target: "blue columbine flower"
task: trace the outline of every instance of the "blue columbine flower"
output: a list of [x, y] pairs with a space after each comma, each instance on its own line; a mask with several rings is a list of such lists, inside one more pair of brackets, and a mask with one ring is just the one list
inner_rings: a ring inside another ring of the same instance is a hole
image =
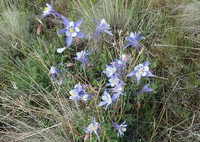
[[61, 15], [57, 12], [55, 11], [51, 5], [47, 3], [46, 6], [43, 11], [42, 16], [43, 18], [48, 16], [52, 14], [52, 15], [60, 17]]
[[109, 30], [111, 29], [109, 24], [107, 23], [105, 19], [101, 19], [100, 22], [98, 20], [96, 28], [95, 36], [99, 36], [101, 33], [106, 33], [112, 36], [113, 36], [112, 32]]
[[116, 69], [117, 67], [117, 72], [121, 74], [126, 67], [126, 62], [120, 59], [116, 59], [115, 61], [111, 62], [111, 65], [115, 67]]
[[118, 100], [121, 95], [124, 95], [124, 90], [125, 84], [122, 80], [121, 82], [112, 88], [110, 89], [113, 95], [112, 96], [112, 101], [115, 102]]
[[106, 68], [107, 69], [102, 72], [105, 73], [108, 78], [112, 76], [117, 73], [117, 68], [115, 66], [111, 65], [107, 65]]
[[120, 124], [114, 123], [113, 122], [113, 127], [118, 131], [117, 135], [119, 136], [123, 136], [125, 131], [127, 130], [127, 125], [125, 121], [123, 123], [119, 125]]
[[51, 5], [47, 3], [46, 6], [43, 11], [42, 17], [45, 17], [54, 13], [55, 11]]
[[101, 107], [101, 106], [105, 106], [105, 109], [107, 109], [109, 105], [113, 104], [112, 103], [112, 99], [110, 94], [106, 91], [105, 90], [102, 96], [102, 101], [97, 105]]
[[80, 84], [76, 84], [74, 87], [74, 89], [73, 89], [69, 92], [71, 96], [68, 98], [74, 101], [80, 101], [81, 100], [86, 102], [91, 99], [91, 95], [86, 92], [84, 86], [83, 86], [79, 83]]
[[151, 85], [147, 84], [143, 86], [142, 90], [140, 90], [138, 94], [148, 93], [153, 92], [153, 89], [149, 87]]
[[126, 46], [123, 48], [126, 48], [130, 46], [135, 47], [136, 47], [137, 50], [140, 44], [139, 43], [139, 42], [144, 39], [146, 38], [139, 33], [135, 33], [131, 32], [129, 37], [126, 37], [126, 39], [128, 42]]
[[61, 16], [61, 20], [62, 19], [65, 26], [65, 29], [60, 30], [58, 33], [61, 34], [65, 33], [66, 37], [66, 43], [67, 47], [57, 49], [57, 50], [58, 53], [62, 53], [66, 48], [71, 46], [74, 38], [84, 38], [85, 35], [82, 32], [81, 33], [79, 28], [83, 21], [81, 18], [81, 20], [76, 22], [70, 21], [65, 17], [63, 16]]
[[119, 58], [121, 59], [117, 59], [110, 63], [111, 64], [106, 66], [106, 70], [102, 72], [105, 73], [108, 78], [110, 78], [115, 75], [116, 76], [120, 77], [123, 73], [124, 69], [125, 69], [127, 64], [128, 58], [126, 55], [124, 55]]
[[89, 52], [85, 51], [80, 51], [82, 52], [77, 52], [76, 55], [75, 59], [79, 61], [84, 65], [87, 65], [89, 63], [89, 59], [88, 58]]
[[85, 130], [86, 134], [90, 134], [95, 133], [99, 140], [98, 130], [99, 132], [100, 128], [100, 123], [96, 122], [96, 120], [97, 119], [93, 118], [93, 121], [89, 124], [87, 128], [85, 128]]
[[113, 87], [116, 86], [122, 82], [120, 78], [119, 80], [119, 77], [116, 75], [114, 75], [110, 77], [108, 81], [110, 82], [106, 85]]
[[126, 76], [129, 77], [135, 76], [137, 80], [138, 84], [142, 76], [143, 77], [153, 77], [154, 75], [150, 72], [149, 67], [150, 63], [147, 61], [142, 64], [137, 65], [132, 72], [131, 72]]
[[57, 78], [60, 72], [60, 70], [53, 66], [51, 66], [49, 73], [52, 80], [53, 78], [53, 80]]
[[59, 69], [53, 66], [52, 65], [49, 71], [50, 77], [53, 82], [59, 84], [57, 85], [62, 85], [63, 81], [63, 79], [62, 79], [60, 74], [61, 72]]

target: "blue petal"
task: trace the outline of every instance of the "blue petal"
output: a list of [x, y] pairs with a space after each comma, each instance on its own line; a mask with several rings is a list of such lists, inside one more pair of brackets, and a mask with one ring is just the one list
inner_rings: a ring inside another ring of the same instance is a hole
[[150, 64], [150, 62], [148, 61], [146, 61], [142, 64], [145, 66], [149, 66]]
[[122, 48], [126, 48], [125, 49], [128, 47], [132, 45], [133, 44], [128, 43], [127, 45]]
[[66, 39], [67, 48], [68, 47], [70, 47], [72, 43], [73, 39], [72, 36], [68, 36]]
[[61, 14], [55, 11], [54, 12], [55, 16], [59, 17], [63, 16]]
[[112, 32], [111, 32], [107, 30], [103, 31], [111, 36], [113, 36]]
[[119, 99], [120, 95], [120, 93], [115, 93], [114, 95], [113, 93], [112, 100], [113, 102], [117, 101]]
[[141, 76], [136, 76], [137, 83], [139, 83], [141, 79]]
[[148, 72], [147, 73], [147, 77], [154, 77], [156, 75], [153, 75], [150, 71]]
[[139, 46], [139, 42], [135, 40], [133, 41], [131, 41], [130, 44], [135, 47]]
[[83, 19], [80, 20], [74, 23], [76, 28], [77, 27], [78, 27], [82, 24], [83, 20]]
[[85, 36], [85, 34], [81, 32], [78, 32], [76, 37], [80, 38], [84, 38]]
[[103, 106], [107, 104], [106, 102], [101, 102], [97, 105], [100, 107]]
[[144, 87], [143, 92], [152, 92], [154, 90], [151, 88], [145, 88]]
[[127, 77], [131, 77], [135, 75], [136, 73], [137, 72], [134, 71], [130, 72], [127, 76]]
[[135, 35], [135, 40], [139, 41], [144, 39], [146, 38], [139, 33], [137, 33], [136, 37]]
[[65, 29], [62, 29], [58, 31], [58, 34], [63, 34], [67, 32], [69, 30]]
[[69, 26], [69, 21], [65, 16], [61, 15], [61, 19], [63, 20], [63, 24], [67, 27]]
[[125, 39], [128, 41], [134, 41], [135, 39], [131, 37], [126, 37]]

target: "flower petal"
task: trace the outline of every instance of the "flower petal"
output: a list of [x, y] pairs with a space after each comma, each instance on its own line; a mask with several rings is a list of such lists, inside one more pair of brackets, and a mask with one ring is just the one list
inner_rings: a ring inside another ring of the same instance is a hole
[[130, 72], [127, 76], [127, 77], [131, 77], [135, 75], [136, 73], [137, 72], [134, 71]]
[[111, 36], [113, 36], [112, 32], [111, 32], [107, 30], [103, 31]]
[[80, 20], [74, 23], [75, 27], [78, 27], [82, 24], [83, 20], [83, 19]]
[[67, 48], [65, 47], [63, 48], [59, 48], [57, 49], [57, 53], [61, 53], [65, 51], [64, 50]]
[[128, 47], [132, 45], [133, 44], [129, 43], [127, 45], [122, 48], [126, 48], [125, 49]]
[[70, 47], [72, 43], [73, 39], [72, 36], [68, 36], [66, 39], [67, 48], [68, 47]]
[[99, 107], [103, 106], [107, 104], [107, 103], [103, 101], [98, 104]]
[[61, 19], [63, 20], [63, 24], [67, 27], [69, 26], [69, 21], [66, 17], [61, 15]]
[[58, 34], [63, 34], [67, 32], [69, 30], [65, 29], [62, 29], [58, 31]]
[[85, 34], [81, 32], [78, 32], [76, 37], [80, 38], [84, 38], [85, 36]]

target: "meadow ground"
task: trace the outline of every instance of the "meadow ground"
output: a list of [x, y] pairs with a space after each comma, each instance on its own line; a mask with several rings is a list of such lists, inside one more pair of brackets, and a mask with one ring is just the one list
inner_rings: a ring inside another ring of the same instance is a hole
[[[200, 37], [200, 2], [196, 0], [51, 0], [34, 0], [30, 1], [22, 0], [0, 0], [0, 142], [110, 142], [200, 142]], [[51, 4], [53, 9], [44, 9], [47, 3]], [[70, 27], [70, 21], [78, 21], [83, 20]], [[64, 36], [58, 32], [65, 27]], [[79, 33], [79, 28], [84, 34]], [[126, 44], [130, 45], [125, 49]]]

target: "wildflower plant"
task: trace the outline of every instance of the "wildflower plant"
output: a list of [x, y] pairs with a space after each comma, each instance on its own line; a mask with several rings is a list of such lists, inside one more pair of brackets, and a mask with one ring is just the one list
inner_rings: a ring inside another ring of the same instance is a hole
[[[50, 4], [46, 4], [46, 7], [42, 13], [42, 18], [51, 17], [50, 15], [57, 17], [59, 27], [65, 27], [56, 33], [64, 35], [65, 40], [63, 40], [66, 46], [59, 48], [60, 46], [53, 46], [43, 48], [45, 52], [39, 52], [35, 49], [30, 53], [34, 58], [29, 57], [30, 61], [35, 58], [37, 66], [43, 66], [47, 71], [46, 75], [53, 83], [59, 85], [52, 85], [50, 81], [43, 80], [47, 85], [43, 88], [39, 85], [34, 84], [33, 91], [37, 90], [36, 97], [29, 101], [36, 100], [32, 106], [26, 110], [28, 114], [37, 113], [37, 110], [29, 111], [39, 105], [46, 113], [41, 119], [48, 120], [49, 128], [54, 128], [53, 122], [58, 122], [57, 126], [61, 127], [64, 132], [62, 134], [68, 133], [69, 141], [81, 141], [89, 139], [92, 141], [98, 139], [98, 141], [114, 141], [125, 138], [124, 135], [130, 135], [127, 131], [133, 129], [135, 124], [129, 118], [130, 114], [135, 117], [136, 116], [131, 114], [135, 112], [133, 106], [135, 105], [134, 96], [130, 94], [137, 94], [150, 93], [154, 91], [146, 82], [141, 81], [142, 78], [156, 77], [150, 69], [150, 66], [149, 58], [145, 56], [145, 46], [141, 53], [136, 52], [134, 49], [130, 48], [130, 52], [125, 48], [132, 47], [139, 49], [141, 46], [140, 42], [145, 39], [142, 33], [135, 33], [131, 32], [129, 37], [125, 37], [128, 29], [125, 25], [131, 24], [133, 10], [129, 12], [132, 13], [126, 17], [128, 9], [128, 4], [124, 8], [124, 3], [118, 0], [114, 1], [110, 0], [102, 0], [104, 6], [109, 6], [101, 12], [105, 14], [99, 16], [99, 12], [91, 18], [89, 13], [87, 19], [84, 15], [78, 18], [82, 20], [74, 22], [69, 15], [65, 16], [56, 11]], [[93, 50], [97, 47], [90, 47], [96, 39], [91, 39], [89, 35], [93, 35], [97, 37], [101, 36], [102, 34], [106, 34], [105, 39], [98, 38], [102, 42], [95, 42], [96, 46], [101, 48]], [[93, 31], [81, 30], [81, 26], [86, 26], [91, 24], [87, 21], [93, 21], [94, 27]], [[83, 45], [79, 46], [74, 44], [77, 39], [83, 39]], [[60, 69], [54, 64], [62, 62], [63, 70]], [[132, 77], [136, 78], [137, 83], [129, 82]], [[95, 116], [91, 122], [87, 122], [91, 116]], [[117, 35], [119, 27], [123, 34]], [[60, 43], [53, 40], [50, 43], [58, 43], [55, 45], [60, 45]], [[137, 92], [139, 86], [144, 86], [141, 90]], [[29, 75], [33, 82], [36, 82], [29, 73]], [[81, 65], [74, 66], [77, 62], [81, 63]], [[138, 31], [136, 27], [130, 31]], [[41, 98], [41, 104], [36, 101]], [[54, 37], [59, 36], [54, 32]], [[40, 78], [40, 73], [35, 79]], [[87, 13], [87, 10], [83, 10], [83, 13]], [[113, 14], [110, 10], [117, 12]], [[80, 7], [82, 3], [78, 1]], [[102, 9], [101, 5], [97, 9]], [[134, 59], [134, 64], [130, 61]], [[74, 108], [74, 103], [78, 106]], [[124, 122], [120, 124], [114, 122]], [[64, 54], [55, 54], [55, 52], [60, 53]], [[96, 7], [93, 7], [93, 13]], [[44, 55], [48, 54], [48, 58]], [[85, 67], [83, 71], [81, 67]], [[39, 95], [44, 94], [42, 97]], [[96, 59], [94, 62], [94, 56]], [[62, 82], [65, 80], [65, 84]], [[48, 51], [53, 50], [53, 52]]]

